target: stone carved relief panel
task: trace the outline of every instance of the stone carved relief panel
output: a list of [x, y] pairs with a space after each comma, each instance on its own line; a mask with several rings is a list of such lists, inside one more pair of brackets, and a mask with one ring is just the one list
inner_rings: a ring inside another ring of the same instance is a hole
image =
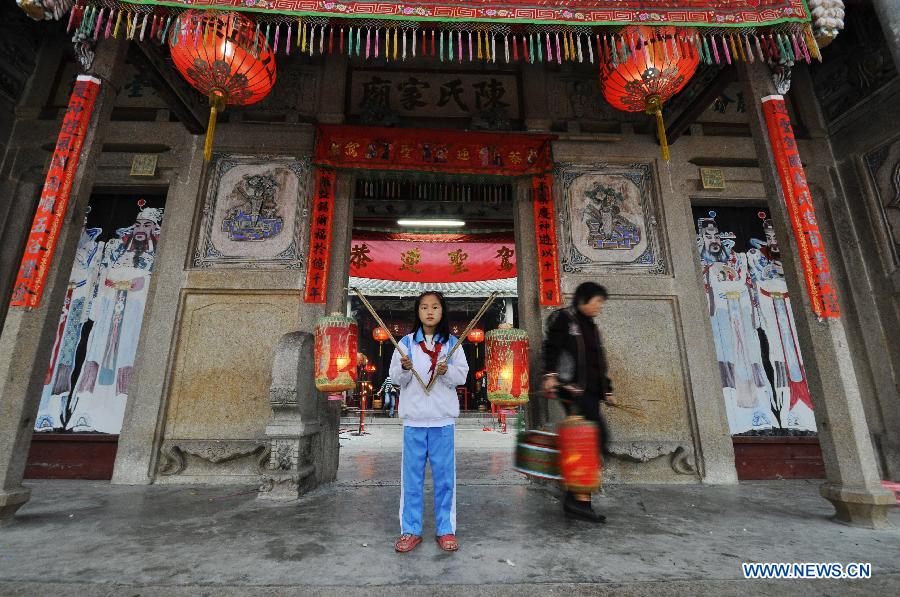
[[884, 238], [880, 248], [883, 254], [883, 261], [887, 266], [888, 274], [900, 268], [900, 137], [876, 149], [865, 156], [865, 163], [875, 191], [877, 203], [875, 207], [880, 211], [873, 220], [882, 222], [885, 229], [883, 235], [875, 235]]
[[303, 263], [302, 236], [307, 224], [311, 179], [311, 167], [308, 160], [300, 160], [287, 156], [241, 155], [222, 154], [215, 157], [209, 172], [198, 242], [193, 261], [193, 267], [209, 268], [300, 269]]
[[556, 170], [558, 189], [556, 197], [561, 231], [562, 264], [564, 272], [592, 274], [599, 273], [667, 274], [668, 268], [661, 246], [659, 212], [653, 186], [650, 164], [639, 163], [624, 166], [611, 164], [589, 165], [562, 164]]

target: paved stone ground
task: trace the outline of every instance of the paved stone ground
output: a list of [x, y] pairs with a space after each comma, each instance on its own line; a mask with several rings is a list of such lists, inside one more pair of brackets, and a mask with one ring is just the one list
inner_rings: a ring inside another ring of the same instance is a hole
[[[817, 495], [817, 482], [752, 482], [733, 487], [613, 485], [594, 504], [610, 516], [607, 525], [589, 527], [563, 519], [556, 491], [526, 483], [509, 469], [509, 453], [462, 450], [458, 457], [459, 478], [458, 505], [460, 552], [445, 555], [429, 537], [434, 528], [430, 511], [426, 515], [426, 542], [410, 554], [398, 555], [391, 550], [397, 531], [399, 458], [397, 453], [344, 453], [339, 482], [286, 505], [256, 501], [254, 487], [114, 486], [97, 482], [31, 481], [34, 496], [11, 525], [0, 528], [0, 595], [119, 596], [172, 596], [395, 595], [402, 592], [433, 595], [677, 595], [895, 595], [900, 578], [900, 530], [868, 531], [829, 522], [830, 505]], [[767, 582], [742, 580], [740, 562], [872, 562], [874, 579], [864, 581], [793, 581]], [[900, 507], [892, 520], [900, 529]]]

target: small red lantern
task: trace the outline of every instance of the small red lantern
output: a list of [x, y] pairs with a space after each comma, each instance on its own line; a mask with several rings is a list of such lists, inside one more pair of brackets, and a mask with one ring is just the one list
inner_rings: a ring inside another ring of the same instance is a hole
[[486, 353], [486, 369], [488, 381], [488, 398], [495, 406], [517, 406], [528, 402], [529, 380], [529, 348], [527, 331], [512, 328], [510, 324], [503, 324], [499, 329], [493, 330], [487, 334]]
[[484, 376], [484, 372], [482, 369], [481, 371], [477, 371], [475, 374], [475, 378], [479, 380], [481, 380]]
[[341, 392], [355, 388], [357, 376], [357, 364], [353, 360], [354, 355], [358, 356], [358, 329], [355, 320], [336, 313], [330, 316], [319, 318], [315, 325], [315, 385], [319, 391], [331, 393]]
[[685, 86], [696, 71], [700, 60], [697, 52], [688, 50], [672, 51], [681, 45], [676, 42], [691, 30], [678, 31], [675, 27], [628, 26], [620, 32], [624, 48], [630, 48], [634, 51], [624, 60], [614, 65], [610, 59], [605, 60], [601, 69], [601, 88], [605, 98], [615, 108], [629, 112], [645, 112], [656, 117], [658, 134], [664, 160], [669, 161], [669, 153], [662, 113], [662, 105]]
[[382, 356], [382, 348], [383, 342], [390, 338], [390, 334], [387, 329], [379, 326], [374, 329], [372, 333], [373, 339], [379, 342], [379, 356]]
[[372, 373], [376, 372], [377, 369], [376, 365], [372, 364], [368, 364], [365, 368], [365, 369], [368, 373]]
[[189, 10], [180, 18], [178, 34], [170, 42], [172, 60], [181, 75], [194, 87], [209, 98], [210, 114], [204, 151], [205, 160], [210, 160], [218, 112], [225, 109], [226, 104], [239, 105], [249, 105], [258, 102], [267, 96], [273, 87], [276, 79], [275, 59], [267, 43], [266, 36], [260, 32], [255, 22], [245, 15], [235, 12]]
[[476, 350], [475, 356], [478, 357], [478, 345], [485, 340], [485, 334], [483, 330], [478, 328], [474, 328], [468, 333], [467, 337], [468, 341], [475, 344]]

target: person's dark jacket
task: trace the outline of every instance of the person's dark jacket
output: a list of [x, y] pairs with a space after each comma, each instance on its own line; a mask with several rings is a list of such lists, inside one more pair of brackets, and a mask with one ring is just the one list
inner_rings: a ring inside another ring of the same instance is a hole
[[[605, 400], [606, 395], [612, 392], [612, 383], [608, 376], [608, 365], [600, 331], [592, 319], [583, 315], [573, 307], [569, 307], [555, 311], [549, 318], [543, 347], [544, 373], [556, 373], [560, 383], [559, 396], [564, 402], [569, 403], [567, 411], [574, 407], [577, 413], [591, 420], [599, 420], [599, 402]], [[567, 386], [584, 392], [580, 392], [567, 390]]]

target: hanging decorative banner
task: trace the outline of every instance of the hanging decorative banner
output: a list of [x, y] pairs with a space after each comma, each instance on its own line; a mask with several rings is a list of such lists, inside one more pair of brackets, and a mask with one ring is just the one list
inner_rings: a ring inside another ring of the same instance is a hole
[[499, 238], [495, 235], [403, 234], [376, 234], [356, 233], [351, 245], [350, 276], [371, 279], [431, 283], [470, 282], [515, 278], [517, 274], [514, 241], [513, 237]]
[[317, 169], [316, 175], [315, 192], [312, 204], [310, 234], [310, 245], [304, 299], [308, 303], [326, 303], [333, 219], [336, 175], [334, 171]]
[[787, 109], [782, 95], [771, 95], [761, 99], [774, 158], [777, 166], [785, 201], [795, 236], [813, 310], [819, 318], [840, 318], [840, 308], [835, 285], [824, 248], [824, 242], [819, 230], [809, 188]]
[[507, 0], [500, 5], [482, 0], [431, 0], [414, 4], [392, 1], [383, 2], [316, 0], [279, 0], [275, 2], [247, 0], [123, 0], [121, 6], [182, 7], [187, 3], [193, 8], [206, 8], [220, 10], [244, 10], [262, 15], [284, 15], [340, 18], [345, 19], [395, 19], [449, 22], [481, 21], [495, 23], [562, 24], [578, 25], [591, 24], [621, 25], [633, 23], [677, 23], [722, 26], [740, 26], [769, 25], [787, 22], [809, 21], [810, 16], [804, 0], [649, 0], [575, 0], [554, 6], [540, 0]]
[[315, 164], [334, 167], [397, 170], [436, 171], [504, 176], [514, 176], [544, 173], [552, 168], [551, 143], [555, 136], [526, 134], [468, 132], [455, 130], [386, 128], [321, 125], [318, 130], [315, 148]]
[[532, 180], [533, 204], [538, 262], [540, 306], [558, 306], [562, 304], [557, 243], [554, 202], [552, 196], [552, 177], [548, 174], [540, 176], [535, 176]]
[[63, 223], [86, 132], [100, 86], [100, 79], [80, 74], [76, 80], [63, 121], [40, 198], [12, 294], [11, 306], [37, 307], [40, 303], [44, 285], [49, 271], [61, 227]]

